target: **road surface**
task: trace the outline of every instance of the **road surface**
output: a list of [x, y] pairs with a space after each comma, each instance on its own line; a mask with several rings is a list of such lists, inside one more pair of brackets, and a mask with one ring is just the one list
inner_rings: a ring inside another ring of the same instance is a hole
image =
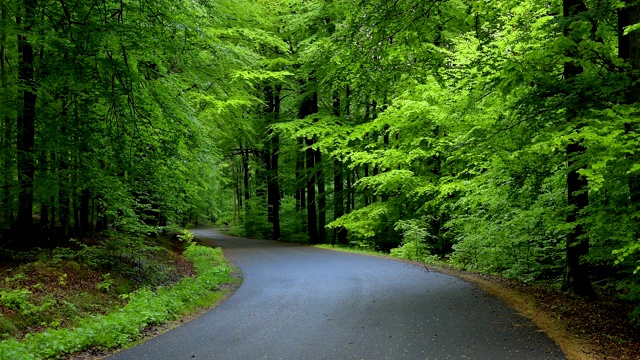
[[139, 345], [112, 356], [111, 360], [140, 359], [453, 359], [565, 359], [560, 349], [530, 322], [502, 303], [470, 284], [451, 276], [399, 261], [333, 251], [279, 242], [231, 237], [210, 229], [192, 231], [205, 244], [223, 248], [225, 256], [242, 269], [244, 278], [241, 286], [232, 296], [216, 308], [188, 323]]

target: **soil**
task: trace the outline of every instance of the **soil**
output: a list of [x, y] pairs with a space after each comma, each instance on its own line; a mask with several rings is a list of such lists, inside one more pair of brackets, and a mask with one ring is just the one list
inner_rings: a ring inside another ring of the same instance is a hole
[[[118, 286], [123, 284], [124, 293], [135, 290], [142, 284], [118, 274], [111, 269], [101, 268], [83, 263], [79, 260], [56, 259], [47, 248], [36, 251], [20, 252], [1, 250], [4, 257], [0, 265], [0, 292], [12, 293], [27, 291], [22, 296], [23, 300], [29, 303], [0, 301], [0, 319], [16, 326], [9, 334], [0, 335], [0, 340], [10, 337], [21, 339], [28, 333], [43, 331], [47, 328], [65, 328], [74, 326], [80, 318], [96, 314], [104, 314], [116, 307], [124, 305], [126, 301], [120, 296]], [[169, 250], [161, 251], [156, 259], [156, 267], [162, 267], [167, 275], [166, 280], [158, 285], [168, 285], [194, 273], [193, 265], [183, 257], [179, 251]], [[24, 310], [25, 306], [34, 306], [39, 309], [28, 314]], [[99, 243], [101, 239], [86, 239], [85, 243]], [[170, 239], [166, 239], [167, 244], [171, 244]]]
[[598, 298], [594, 300], [578, 298], [562, 292], [548, 285], [531, 285], [497, 276], [469, 272], [440, 267], [436, 270], [459, 277], [474, 284], [505, 302], [538, 325], [540, 329], [556, 342], [570, 360], [599, 359], [640, 359], [640, 329], [631, 323], [630, 316], [633, 306], [614, 295], [607, 293], [596, 287]]

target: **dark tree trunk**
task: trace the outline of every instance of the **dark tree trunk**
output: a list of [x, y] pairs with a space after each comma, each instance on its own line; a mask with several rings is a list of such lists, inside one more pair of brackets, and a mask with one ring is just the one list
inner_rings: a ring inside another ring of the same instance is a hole
[[250, 193], [249, 182], [250, 178], [249, 159], [249, 150], [243, 150], [241, 145], [242, 160], [243, 178], [243, 186], [245, 205], [245, 209], [248, 209], [248, 202], [251, 196]]
[[[265, 162], [267, 170], [267, 186], [268, 220], [272, 225], [272, 238], [276, 240], [280, 238], [280, 218], [279, 214], [280, 208], [280, 195], [278, 170], [279, 152], [279, 136], [269, 129], [268, 144], [265, 154]], [[280, 96], [281, 86], [269, 87], [264, 90], [267, 96], [267, 105], [266, 114], [271, 116], [270, 123], [276, 123], [280, 115]]]
[[73, 207], [72, 208], [73, 212], [74, 224], [74, 236], [79, 236], [80, 234], [80, 227], [79, 208], [77, 198], [78, 198], [77, 193], [75, 189], [73, 189], [72, 192], [72, 203]]
[[[595, 297], [589, 276], [589, 267], [581, 260], [589, 251], [589, 240], [582, 223], [583, 212], [589, 204], [587, 179], [579, 174], [579, 170], [587, 166], [581, 159], [586, 150], [581, 139], [575, 139], [566, 148], [566, 154], [568, 162], [567, 188], [568, 196], [568, 203], [571, 208], [570, 213], [567, 217], [567, 222], [573, 226], [567, 237], [566, 244], [566, 260], [564, 270], [562, 289], [581, 296]], [[563, 14], [565, 18], [570, 18], [586, 11], [586, 7], [581, 0], [563, 0]], [[565, 83], [572, 84], [583, 71], [582, 67], [575, 62], [566, 62], [563, 74]], [[576, 100], [568, 105], [566, 113], [567, 121], [572, 122], [579, 121], [576, 108], [580, 101]], [[570, 22], [567, 22], [564, 31], [567, 37], [570, 32]], [[566, 55], [572, 57], [576, 55], [570, 52]]]
[[326, 195], [325, 182], [323, 170], [322, 155], [320, 149], [316, 149], [314, 152], [316, 173], [316, 177], [318, 192], [318, 233], [319, 243], [326, 244]]
[[[369, 205], [370, 205], [370, 199], [369, 194], [370, 192], [368, 187], [363, 191], [363, 195], [364, 205], [365, 207]], [[365, 163], [363, 171], [363, 175], [365, 178], [369, 176], [369, 165]]]
[[[22, 110], [18, 117], [17, 128], [17, 161], [19, 189], [18, 204], [18, 214], [16, 222], [16, 231], [19, 238], [23, 241], [24, 245], [29, 245], [33, 243], [33, 186], [35, 163], [33, 148], [34, 143], [35, 110], [36, 98], [34, 76], [34, 54], [32, 45], [27, 35], [31, 32], [36, 13], [36, 0], [24, 0], [24, 24], [18, 37], [18, 49], [20, 57], [18, 69], [18, 77], [20, 84], [23, 88], [22, 93], [23, 102]], [[22, 19], [17, 18], [18, 26]]]
[[[68, 188], [69, 188], [68, 161], [67, 157], [64, 153], [58, 156], [59, 160], [58, 162], [59, 166], [57, 171], [58, 175], [58, 195], [59, 217], [61, 229], [65, 240], [69, 238], [70, 208], [69, 193]], [[61, 126], [61, 134], [63, 139], [65, 138], [66, 130], [66, 126]], [[62, 113], [63, 120], [66, 116], [66, 109], [63, 101], [63, 115]]]
[[271, 219], [273, 226], [273, 239], [277, 240], [281, 237], [280, 222], [280, 202], [281, 198], [279, 184], [279, 174], [278, 176], [279, 168], [279, 135], [273, 135], [272, 140], [271, 159], [270, 157], [271, 165], [271, 170], [269, 186], [269, 194], [271, 215]]
[[315, 179], [314, 164], [315, 160], [314, 151], [311, 147], [314, 143], [312, 139], [306, 137], [305, 142], [307, 146], [306, 155], [306, 163], [307, 175], [306, 179], [307, 195], [307, 228], [310, 244], [317, 244], [319, 240], [319, 236], [317, 227], [316, 204]]
[[13, 159], [12, 152], [13, 145], [11, 141], [13, 137], [13, 120], [8, 114], [8, 108], [6, 105], [9, 101], [9, 88], [6, 59], [7, 35], [7, 21], [8, 19], [6, 2], [2, 2], [1, 7], [1, 22], [3, 29], [0, 38], [0, 85], [2, 88], [2, 98], [5, 105], [3, 106], [4, 110], [3, 119], [4, 130], [3, 135], [3, 165], [2, 210], [3, 219], [9, 224], [13, 223], [13, 207], [11, 195], [11, 189], [13, 182]]
[[[42, 198], [40, 204], [40, 227], [47, 227], [49, 222], [49, 206], [46, 198]], [[45, 151], [40, 151], [40, 162], [39, 166], [40, 172], [40, 177], [43, 178], [45, 173], [47, 170], [47, 157]]]
[[91, 192], [87, 189], [82, 189], [80, 197], [80, 229], [82, 237], [86, 236], [90, 233], [91, 227], [90, 220], [89, 222], [90, 207], [89, 205], [91, 197]]
[[[305, 160], [306, 158], [306, 174], [307, 204], [307, 231], [310, 243], [317, 244], [319, 240], [319, 237], [317, 225], [315, 179], [315, 155], [312, 146], [315, 144], [313, 138], [307, 137], [305, 140], [305, 145], [307, 146]], [[315, 91], [311, 94], [306, 96], [301, 103], [298, 115], [298, 119], [303, 119], [308, 116], [318, 112], [318, 96]]]
[[[338, 219], [344, 215], [344, 200], [345, 202], [344, 191], [343, 166], [342, 161], [336, 157], [334, 160], [333, 168], [334, 172], [334, 221]], [[347, 244], [347, 230], [343, 227], [338, 227], [333, 229], [332, 245], [336, 243], [343, 244]], [[333, 109], [334, 115], [340, 117], [341, 103], [340, 98], [337, 93], [334, 98]], [[347, 88], [347, 97], [348, 95], [348, 86]]]
[[[633, 4], [633, 1], [627, 0], [625, 7], [621, 8], [618, 12], [619, 57], [628, 61], [632, 68], [629, 88], [625, 95], [625, 103], [630, 104], [640, 102], [640, 83], [638, 83], [638, 77], [636, 72], [640, 69], [640, 32], [634, 31], [624, 36], [624, 29], [628, 26], [640, 22], [640, 4]], [[640, 176], [636, 175], [632, 175], [629, 179], [630, 202], [632, 212], [636, 212], [640, 204]], [[637, 128], [628, 123], [624, 125], [626, 134], [639, 131]], [[638, 156], [634, 155], [628, 155], [628, 160], [633, 163], [638, 162]], [[636, 229], [636, 238], [638, 233], [640, 229]]]
[[306, 207], [305, 189], [306, 183], [302, 180], [304, 177], [305, 156], [302, 150], [304, 146], [304, 139], [300, 138], [299, 137], [298, 142], [299, 149], [296, 153], [296, 167], [295, 171], [296, 179], [296, 189], [295, 193], [296, 205], [296, 210], [299, 212], [303, 211]]
[[104, 195], [98, 193], [97, 198], [97, 203], [96, 207], [97, 217], [95, 229], [97, 232], [101, 231], [106, 230], [108, 226], [107, 215], [106, 200]]

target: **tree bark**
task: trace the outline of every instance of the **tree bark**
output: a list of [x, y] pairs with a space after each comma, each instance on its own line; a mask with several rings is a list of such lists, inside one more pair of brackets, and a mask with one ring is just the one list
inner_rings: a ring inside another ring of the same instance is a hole
[[302, 150], [304, 146], [304, 139], [300, 138], [298, 140], [299, 151], [296, 152], [296, 190], [295, 194], [296, 204], [296, 210], [299, 212], [303, 211], [306, 207], [305, 189], [306, 183], [302, 180], [304, 177], [305, 156]]
[[32, 45], [28, 36], [32, 29], [36, 13], [36, 0], [24, 0], [24, 19], [17, 18], [18, 25], [23, 20], [25, 21], [18, 36], [18, 50], [20, 56], [18, 70], [18, 76], [19, 82], [23, 88], [22, 93], [22, 110], [18, 117], [17, 128], [17, 161], [19, 189], [18, 204], [18, 214], [16, 222], [16, 233], [26, 246], [33, 243], [33, 185], [35, 165], [34, 150], [35, 105], [37, 98], [35, 91], [34, 72], [34, 54]]
[[[344, 190], [343, 164], [340, 159], [336, 157], [333, 164], [334, 178], [334, 221], [338, 219], [344, 215], [344, 201], [345, 203]], [[343, 227], [338, 227], [333, 229], [332, 244], [338, 243], [343, 245], [347, 243], [347, 230]], [[334, 115], [340, 117], [341, 104], [340, 97], [337, 93], [334, 98], [333, 109]], [[347, 88], [347, 96], [348, 94], [348, 86]]]
[[273, 227], [272, 235], [274, 240], [278, 240], [281, 236], [280, 221], [280, 197], [281, 199], [279, 180], [279, 136], [275, 133], [273, 136], [272, 134], [270, 159], [271, 165], [269, 187], [268, 191], [269, 195], [271, 215], [271, 220]]
[[323, 244], [326, 243], [326, 194], [324, 174], [323, 172], [322, 155], [320, 149], [316, 149], [314, 152], [315, 161], [316, 177], [318, 192], [318, 241]]
[[309, 240], [311, 244], [317, 244], [319, 240], [319, 237], [317, 225], [316, 206], [315, 177], [314, 166], [315, 160], [314, 151], [311, 147], [314, 143], [312, 138], [306, 138], [305, 143], [307, 147], [306, 154], [306, 164], [307, 174], [306, 178], [307, 198], [307, 229]]
[[[40, 206], [40, 227], [47, 227], [49, 220], [49, 205], [47, 201], [46, 197], [41, 199]], [[44, 177], [44, 173], [47, 171], [47, 160], [46, 151], [40, 151], [40, 162], [39, 166], [40, 172], [40, 178]]]
[[13, 182], [12, 143], [10, 139], [13, 137], [13, 120], [8, 114], [8, 106], [6, 105], [9, 101], [9, 88], [7, 66], [7, 38], [8, 18], [6, 1], [1, 4], [1, 16], [2, 32], [0, 35], [0, 85], [2, 89], [2, 97], [4, 101], [3, 123], [4, 127], [3, 135], [3, 165], [2, 210], [3, 219], [9, 224], [13, 223], [13, 205], [11, 199], [11, 190]]
[[[305, 152], [306, 166], [307, 213], [307, 231], [310, 243], [313, 244], [317, 244], [319, 240], [319, 237], [317, 225], [316, 202], [316, 192], [315, 188], [316, 184], [315, 168], [315, 155], [312, 147], [314, 143], [314, 138], [308, 137], [304, 140], [307, 147]], [[298, 119], [303, 119], [308, 116], [318, 112], [318, 96], [315, 91], [311, 94], [306, 96], [301, 103], [298, 115]]]
[[[640, 22], [640, 4], [634, 4], [632, 0], [627, 0], [625, 6], [618, 11], [618, 35], [619, 41], [618, 54], [620, 58], [627, 60], [631, 67], [630, 85], [628, 90], [625, 95], [625, 104], [632, 104], [640, 102], [640, 83], [638, 83], [638, 76], [637, 71], [640, 70], [640, 31], [634, 31], [624, 36], [624, 29], [628, 26]], [[636, 175], [632, 175], [629, 179], [630, 207], [632, 211], [636, 211], [640, 205], [640, 176]], [[630, 123], [625, 123], [625, 132], [628, 134], [638, 131], [637, 127], [632, 126]], [[637, 155], [631, 154], [627, 156], [629, 161], [634, 162], [638, 161]], [[640, 229], [636, 229], [637, 234]]]
[[[585, 163], [580, 161], [586, 150], [582, 143], [582, 139], [575, 139], [566, 148], [566, 153], [568, 164], [568, 173], [566, 182], [568, 197], [568, 204], [571, 208], [566, 222], [572, 225], [572, 229], [567, 236], [566, 245], [566, 258], [564, 270], [562, 289], [580, 296], [594, 297], [595, 296], [589, 276], [589, 270], [588, 265], [582, 262], [582, 257], [589, 252], [589, 239], [582, 223], [583, 212], [589, 204], [587, 178], [579, 175], [579, 170], [586, 167]], [[563, 0], [563, 14], [565, 18], [571, 18], [587, 10], [582, 0]], [[565, 63], [563, 75], [565, 83], [572, 84], [583, 71], [582, 67], [574, 61]], [[579, 121], [575, 106], [570, 101], [566, 111], [567, 122]], [[564, 29], [564, 35], [568, 37], [571, 31], [569, 21]], [[566, 56], [573, 57], [577, 55], [570, 49]], [[580, 104], [576, 100], [574, 104]]]
[[243, 179], [243, 188], [244, 194], [245, 210], [248, 210], [249, 206], [248, 207], [248, 202], [251, 196], [250, 193], [249, 182], [250, 178], [249, 159], [249, 150], [242, 150], [242, 145], [240, 146], [242, 159]]
[[80, 199], [80, 227], [81, 237], [84, 237], [90, 234], [91, 226], [89, 219], [90, 209], [89, 203], [91, 198], [91, 193], [89, 189], [85, 188], [81, 190]]

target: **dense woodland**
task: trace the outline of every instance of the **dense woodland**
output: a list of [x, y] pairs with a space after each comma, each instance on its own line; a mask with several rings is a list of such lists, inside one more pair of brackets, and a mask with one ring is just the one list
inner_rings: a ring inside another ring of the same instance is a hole
[[632, 0], [486, 0], [260, 1], [102, 0], [5, 0], [1, 1], [0, 220], [2, 246], [22, 248], [65, 246], [70, 238], [79, 239], [108, 228], [138, 234], [155, 234], [167, 226], [206, 221], [229, 225], [236, 234], [301, 242], [338, 244], [368, 247], [425, 260], [445, 259], [463, 268], [501, 274], [527, 281], [550, 281], [579, 296], [594, 297], [593, 283], [634, 301], [640, 298], [640, 208], [640, 3]]

